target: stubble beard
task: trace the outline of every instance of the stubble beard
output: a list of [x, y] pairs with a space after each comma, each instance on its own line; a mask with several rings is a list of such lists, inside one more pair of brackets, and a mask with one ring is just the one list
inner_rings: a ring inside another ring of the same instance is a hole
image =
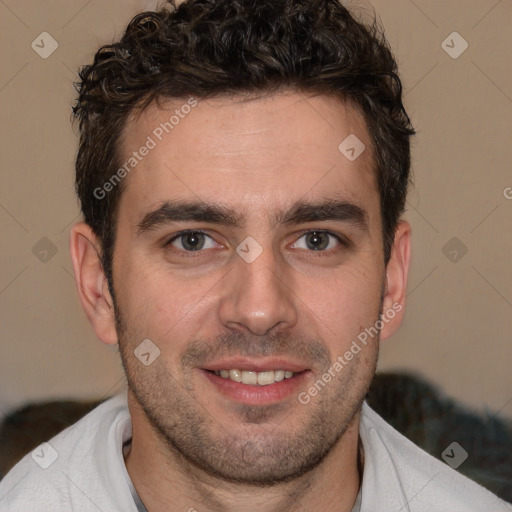
[[[157, 436], [158, 442], [175, 462], [229, 482], [259, 487], [268, 487], [293, 480], [318, 467], [340, 440], [358, 413], [375, 372], [378, 355], [378, 336], [331, 381], [318, 394], [309, 404], [303, 405], [293, 398], [291, 403], [257, 406], [241, 405], [236, 409], [240, 428], [236, 429], [224, 418], [221, 422], [213, 416], [197, 395], [193, 382], [191, 361], [198, 359], [197, 354], [211, 354], [211, 346], [236, 348], [239, 354], [248, 355], [249, 345], [236, 333], [223, 337], [221, 344], [210, 341], [196, 340], [181, 357], [182, 371], [171, 374], [161, 355], [151, 366], [145, 366], [132, 354], [139, 340], [116, 307], [116, 324], [121, 358], [129, 389], [144, 413], [153, 433]], [[305, 355], [316, 358], [315, 383], [332, 364], [324, 345], [315, 340], [300, 340], [299, 349]], [[265, 340], [263, 351], [271, 353], [277, 349], [281, 353], [296, 353], [288, 348], [297, 349], [297, 341], [286, 336], [281, 339], [269, 338]], [[300, 414], [293, 414], [297, 421], [291, 422], [288, 416], [298, 410]], [[245, 346], [247, 350], [238, 351]]]

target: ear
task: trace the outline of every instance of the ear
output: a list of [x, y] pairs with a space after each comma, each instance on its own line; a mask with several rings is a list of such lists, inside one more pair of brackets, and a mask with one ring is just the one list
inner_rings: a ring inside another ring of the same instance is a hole
[[92, 326], [97, 337], [104, 343], [113, 345], [117, 343], [117, 337], [113, 301], [108, 288], [108, 284], [101, 261], [101, 245], [89, 225], [82, 222], [75, 225], [71, 231], [70, 248], [78, 294], [83, 308]]
[[382, 316], [384, 325], [380, 333], [380, 340], [384, 341], [393, 335], [401, 324], [405, 313], [406, 291], [409, 270], [411, 251], [411, 225], [406, 221], [399, 221], [396, 230], [390, 258], [386, 270], [386, 277]]

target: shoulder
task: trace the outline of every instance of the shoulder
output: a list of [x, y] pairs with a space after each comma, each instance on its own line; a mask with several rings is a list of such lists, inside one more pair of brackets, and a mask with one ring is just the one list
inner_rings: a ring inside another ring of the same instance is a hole
[[70, 504], [86, 504], [89, 500], [90, 509], [94, 510], [93, 504], [101, 509], [106, 494], [105, 489], [109, 488], [113, 482], [108, 482], [108, 475], [120, 475], [119, 464], [122, 460], [121, 447], [123, 437], [131, 434], [131, 424], [125, 394], [110, 399], [100, 405], [76, 423], [63, 431], [47, 442], [40, 445], [16, 464], [0, 483], [0, 509], [4, 512], [35, 512], [51, 510], [56, 512], [70, 509]]
[[[430, 512], [434, 509], [438, 512], [478, 512], [484, 510], [488, 512], [501, 512], [512, 511], [512, 507], [484, 488], [456, 471], [446, 464], [436, 459], [411, 442], [386, 422], [364, 402], [361, 415], [360, 432], [365, 454], [365, 463], [363, 481], [363, 501], [361, 510], [401, 510], [405, 512]], [[455, 458], [466, 456], [455, 444], [446, 454]]]

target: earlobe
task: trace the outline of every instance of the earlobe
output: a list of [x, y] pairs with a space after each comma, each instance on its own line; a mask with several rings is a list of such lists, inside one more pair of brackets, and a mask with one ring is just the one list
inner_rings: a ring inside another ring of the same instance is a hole
[[380, 334], [381, 341], [388, 339], [391, 335], [395, 333], [402, 321], [405, 313], [406, 293], [411, 253], [411, 225], [406, 221], [399, 221], [395, 232], [395, 236], [390, 259], [386, 269], [386, 285], [383, 304], [383, 309], [382, 313], [384, 322], [384, 326]]
[[83, 308], [98, 338], [106, 344], [117, 344], [117, 335], [115, 327], [115, 319], [113, 301], [108, 289], [108, 285], [101, 261], [101, 247], [99, 241], [89, 225], [82, 222], [77, 224], [72, 228], [70, 240], [70, 248], [78, 294]]

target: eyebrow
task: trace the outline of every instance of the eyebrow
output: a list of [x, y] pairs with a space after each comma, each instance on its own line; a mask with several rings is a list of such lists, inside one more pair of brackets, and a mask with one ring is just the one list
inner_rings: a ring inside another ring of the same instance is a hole
[[275, 219], [275, 224], [281, 223], [286, 225], [310, 222], [327, 221], [341, 221], [351, 224], [362, 231], [368, 232], [368, 216], [366, 211], [360, 206], [345, 200], [336, 200], [332, 199], [317, 203], [297, 202], [286, 212], [278, 214]]
[[138, 224], [138, 234], [153, 230], [163, 225], [174, 222], [187, 221], [205, 222], [230, 226], [239, 228], [242, 224], [243, 218], [228, 208], [218, 204], [212, 204], [199, 201], [188, 202], [178, 201], [166, 201], [160, 207], [153, 211], [147, 213]]
[[[200, 201], [166, 201], [156, 209], [147, 213], [137, 225], [137, 231], [139, 235], [170, 223], [184, 221], [203, 222], [229, 226], [238, 228], [243, 226], [245, 219], [244, 215], [238, 214], [231, 209], [221, 204], [215, 203], [207, 203]], [[274, 227], [279, 224], [290, 225], [310, 222], [331, 221], [342, 221], [350, 224], [364, 232], [368, 232], [368, 216], [366, 211], [360, 206], [345, 200], [329, 199], [318, 202], [312, 202], [296, 201], [288, 210], [278, 212], [271, 218], [271, 226]]]

